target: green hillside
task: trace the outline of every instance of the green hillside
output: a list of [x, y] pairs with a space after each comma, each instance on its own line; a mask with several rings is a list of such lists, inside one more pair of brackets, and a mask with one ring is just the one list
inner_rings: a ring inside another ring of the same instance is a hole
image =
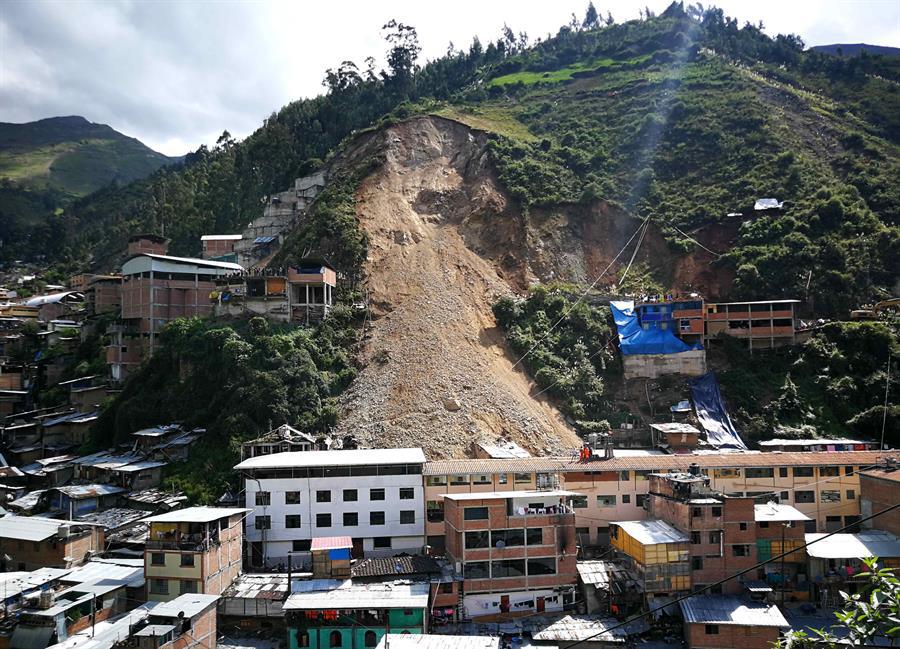
[[124, 184], [148, 175], [162, 166], [176, 160], [154, 151], [136, 139], [125, 136], [106, 125], [91, 123], [80, 116], [50, 118], [24, 124], [0, 123], [0, 178], [6, 178], [31, 188], [51, 189], [79, 198], [113, 182]]

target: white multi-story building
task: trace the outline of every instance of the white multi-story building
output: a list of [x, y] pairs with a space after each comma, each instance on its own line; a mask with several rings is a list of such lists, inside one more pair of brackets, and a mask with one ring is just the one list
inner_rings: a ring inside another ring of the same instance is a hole
[[[409, 552], [420, 552], [425, 542], [423, 481], [422, 474], [425, 456], [421, 448], [286, 452], [248, 458], [235, 467], [244, 477], [246, 506], [252, 510], [246, 521], [246, 535], [250, 549], [250, 565], [257, 567], [287, 564], [288, 553], [307, 553], [313, 538], [328, 536], [351, 536], [355, 556], [380, 556]], [[306, 555], [293, 555], [295, 564], [303, 561]]]

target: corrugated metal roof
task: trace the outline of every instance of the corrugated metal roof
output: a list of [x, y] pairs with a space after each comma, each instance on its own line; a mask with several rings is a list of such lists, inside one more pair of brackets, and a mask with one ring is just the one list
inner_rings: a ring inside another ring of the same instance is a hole
[[263, 468], [294, 467], [342, 466], [353, 465], [422, 464], [427, 461], [421, 448], [380, 448], [374, 449], [316, 451], [297, 451], [258, 456], [246, 460], [233, 467], [238, 470]]
[[688, 535], [662, 520], [644, 520], [642, 521], [616, 521], [610, 523], [621, 528], [630, 536], [643, 545], [689, 542], [690, 538]]
[[203, 594], [182, 594], [174, 599], [163, 603], [153, 609], [152, 613], [153, 617], [166, 617], [177, 618], [182, 615], [186, 618], [191, 618], [199, 614], [219, 599], [219, 595]]
[[223, 597], [230, 598], [257, 599], [277, 600], [282, 598], [287, 591], [288, 577], [287, 573], [272, 573], [251, 574], [245, 573], [238, 576], [229, 588], [223, 593]]
[[77, 517], [78, 521], [102, 526], [107, 531], [114, 531], [129, 524], [139, 520], [146, 515], [146, 511], [117, 507], [97, 512], [94, 512]]
[[451, 500], [461, 500], [459, 501], [472, 500], [504, 499], [523, 498], [540, 498], [553, 497], [555, 498], [582, 495], [576, 492], [561, 490], [525, 490], [521, 491], [460, 493], [443, 494], [443, 498]]
[[417, 555], [407, 555], [403, 556], [367, 558], [356, 563], [351, 569], [352, 578], [367, 577], [382, 577], [394, 575], [431, 574], [441, 574], [442, 570], [440, 564], [432, 557]]
[[125, 492], [127, 490], [121, 487], [105, 484], [90, 484], [86, 485], [69, 485], [52, 489], [58, 491], [75, 500], [111, 495]]
[[393, 649], [500, 649], [500, 638], [488, 636], [448, 635], [422, 634], [385, 634], [377, 645], [377, 649], [385, 649], [389, 647]]
[[89, 561], [83, 565], [72, 570], [62, 577], [61, 582], [75, 584], [105, 580], [119, 580], [131, 584], [144, 581], [143, 566], [138, 567], [118, 565], [102, 562]]
[[622, 627], [612, 630], [607, 630], [620, 624], [615, 618], [604, 618], [593, 616], [577, 616], [567, 615], [540, 629], [532, 629], [532, 636], [533, 640], [546, 641], [575, 642], [590, 639], [594, 642], [607, 642], [624, 643], [628, 632]]
[[81, 293], [76, 291], [65, 291], [61, 292], [34, 297], [29, 299], [25, 302], [25, 306], [32, 307], [39, 307], [48, 304], [53, 304], [58, 303], [72, 296], [73, 301], [83, 301], [85, 296]]
[[481, 442], [477, 445], [493, 459], [523, 458], [532, 457], [529, 452], [517, 444], [511, 441], [504, 441], [506, 442], [488, 443]]
[[754, 520], [757, 522], [774, 522], [797, 521], [803, 521], [812, 520], [807, 516], [792, 506], [788, 505], [772, 503], [754, 505]]
[[244, 508], [221, 508], [202, 506], [196, 506], [156, 515], [145, 518], [142, 520], [149, 523], [158, 522], [193, 522], [204, 523], [235, 515], [247, 513], [252, 510]]
[[318, 537], [311, 540], [311, 551], [316, 550], [345, 549], [352, 548], [353, 544], [351, 536], [331, 536], [329, 537]]
[[0, 538], [6, 538], [27, 541], [41, 541], [57, 534], [60, 526], [74, 522], [40, 517], [27, 517], [12, 515], [0, 517]]
[[144, 460], [113, 469], [113, 471], [127, 473], [136, 472], [166, 466], [168, 463], [162, 461], [148, 460]]
[[664, 433], [690, 433], [699, 434], [700, 431], [692, 425], [686, 423], [672, 422], [666, 423], [652, 423], [649, 427]]
[[243, 234], [214, 234], [212, 235], [201, 235], [200, 241], [235, 241], [243, 239]]
[[756, 602], [744, 601], [734, 596], [716, 595], [718, 596], [698, 595], [684, 600], [679, 603], [686, 623], [773, 627], [789, 627], [788, 623], [777, 606]]
[[576, 566], [579, 576], [584, 584], [593, 585], [606, 589], [611, 580], [611, 575], [621, 571], [622, 569], [619, 565], [612, 561], [600, 560], [577, 561]]
[[156, 260], [210, 267], [241, 271], [245, 269], [238, 264], [229, 262], [223, 262], [213, 261], [196, 258], [187, 258], [147, 253], [139, 253], [134, 257], [148, 257]]
[[[382, 609], [389, 608], [427, 608], [430, 587], [428, 583], [398, 581], [354, 584], [349, 580], [338, 582], [334, 580], [315, 580], [308, 582], [293, 583], [293, 591], [284, 604], [284, 610], [346, 609], [351, 610], [362, 608]], [[310, 589], [323, 585], [319, 582], [337, 583], [336, 587], [308, 591], [302, 590], [307, 584]]]
[[806, 551], [810, 557], [826, 559], [859, 559], [877, 556], [881, 558], [900, 558], [900, 538], [886, 531], [873, 530], [854, 534], [845, 533], [829, 535], [822, 533], [809, 533], [804, 536], [807, 546]]
[[759, 446], [796, 446], [800, 447], [810, 445], [847, 444], [857, 444], [872, 443], [859, 440], [840, 438], [835, 439], [821, 438], [795, 439], [773, 438], [774, 439], [764, 440], [759, 442]]

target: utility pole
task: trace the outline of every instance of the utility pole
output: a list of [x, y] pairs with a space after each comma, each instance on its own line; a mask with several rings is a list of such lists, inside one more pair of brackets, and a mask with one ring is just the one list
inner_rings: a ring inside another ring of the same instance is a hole
[[891, 357], [891, 353], [889, 348], [887, 367], [885, 391], [885, 396], [883, 412], [883, 417], [881, 435], [880, 450], [884, 451], [884, 441], [888, 408], [888, 402], [890, 382]]

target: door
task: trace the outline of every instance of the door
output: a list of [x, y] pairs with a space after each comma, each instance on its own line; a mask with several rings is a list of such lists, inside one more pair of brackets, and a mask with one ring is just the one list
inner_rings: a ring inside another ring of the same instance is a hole
[[545, 611], [545, 602], [544, 597], [540, 596], [541, 597], [537, 597], [537, 613], [541, 613]]
[[510, 609], [510, 599], [508, 595], [502, 595], [501, 598], [500, 609], [502, 613], [508, 613]]

